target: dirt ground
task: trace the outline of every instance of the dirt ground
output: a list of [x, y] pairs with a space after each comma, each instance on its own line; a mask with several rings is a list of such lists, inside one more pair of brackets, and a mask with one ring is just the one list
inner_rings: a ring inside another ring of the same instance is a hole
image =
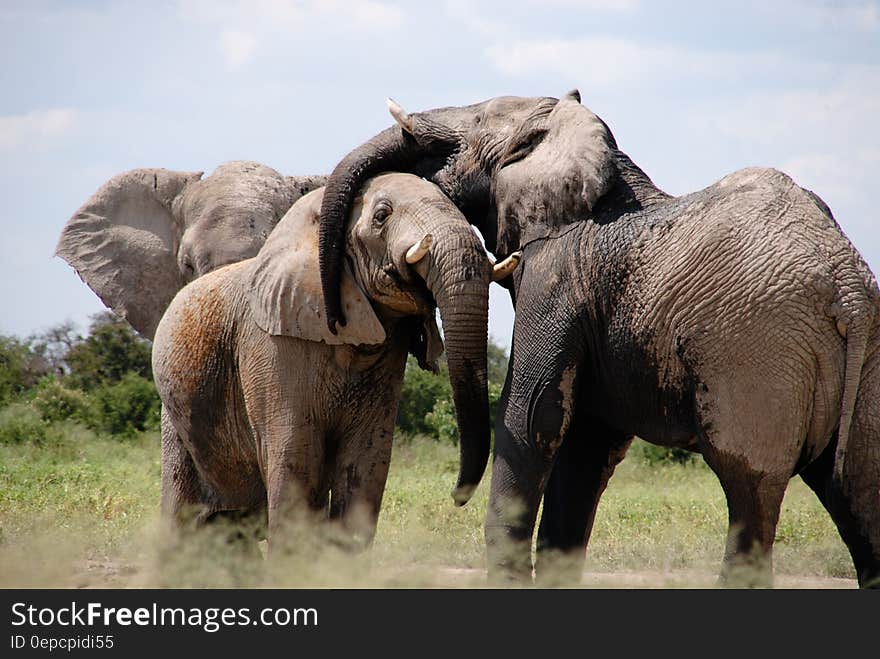
[[[709, 589], [717, 587], [717, 574], [691, 570], [676, 570], [667, 572], [635, 571], [601, 572], [587, 571], [583, 573], [581, 583], [569, 586], [592, 589]], [[422, 567], [400, 567], [393, 572], [378, 574], [374, 582], [365, 585], [357, 584], [352, 587], [425, 588], [487, 588], [485, 570], [478, 569], [439, 567], [428, 572]], [[78, 588], [121, 588], [142, 586], [141, 577], [142, 567], [137, 565], [100, 562], [90, 562], [83, 565], [81, 571], [72, 577], [69, 587]], [[856, 579], [790, 575], [776, 573], [774, 577], [774, 587], [778, 589], [806, 589], [815, 590], [838, 589], [858, 589]]]
[[[601, 589], [605, 588], [636, 589], [696, 589], [715, 588], [717, 584], [717, 575], [712, 573], [686, 570], [664, 572], [623, 572], [602, 572], [584, 571], [580, 584], [573, 587]], [[816, 577], [776, 574], [774, 578], [774, 587], [781, 589], [858, 589], [856, 579]], [[475, 569], [446, 568], [440, 570], [443, 579], [449, 587], [484, 587], [486, 583], [485, 571]]]

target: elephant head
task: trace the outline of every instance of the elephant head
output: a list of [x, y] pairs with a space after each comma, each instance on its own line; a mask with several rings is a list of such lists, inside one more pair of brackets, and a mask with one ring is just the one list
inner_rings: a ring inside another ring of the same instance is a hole
[[604, 122], [580, 103], [578, 91], [572, 91], [561, 99], [547, 98], [500, 97], [470, 106], [444, 108], [409, 114], [389, 99], [389, 107], [397, 125], [383, 131], [347, 155], [329, 177], [321, 215], [321, 271], [327, 303], [327, 321], [332, 327], [345, 322], [344, 312], [337, 303], [340, 266], [342, 226], [358, 185], [367, 177], [386, 168], [415, 172], [435, 182], [480, 230], [490, 251], [507, 257], [530, 238], [565, 220], [579, 219], [594, 213], [604, 197], [621, 192], [620, 159], [629, 160], [617, 150], [614, 138]]
[[71, 265], [108, 307], [123, 317], [145, 337], [152, 339], [159, 319], [177, 291], [190, 281], [223, 265], [254, 256], [278, 221], [298, 198], [324, 183], [324, 177], [285, 177], [269, 167], [253, 162], [234, 161], [220, 165], [210, 177], [202, 179], [202, 172], [186, 172], [161, 169], [134, 169], [115, 176], [102, 185], [73, 215], [62, 231], [55, 253]]
[[441, 316], [460, 439], [461, 466], [454, 497], [460, 505], [466, 502], [481, 478], [488, 460], [490, 429], [487, 386], [488, 289], [492, 268], [478, 237], [457, 208], [434, 185], [416, 176], [400, 173], [379, 175], [367, 181], [357, 192], [343, 232], [344, 255], [340, 276], [340, 302], [350, 322], [331, 333], [324, 318], [324, 303], [317, 264], [319, 212], [325, 190], [316, 190], [294, 206], [255, 258], [249, 297], [250, 310], [257, 325], [271, 334], [292, 336], [332, 344], [382, 344], [403, 318], [412, 316], [426, 324], [422, 334], [423, 360], [429, 362], [443, 350], [434, 320], [435, 304]]

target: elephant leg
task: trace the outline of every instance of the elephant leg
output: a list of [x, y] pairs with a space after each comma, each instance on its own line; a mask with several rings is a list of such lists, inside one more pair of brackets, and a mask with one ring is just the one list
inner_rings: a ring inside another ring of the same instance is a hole
[[578, 583], [581, 578], [586, 548], [592, 529], [599, 500], [615, 468], [623, 458], [633, 438], [614, 430], [598, 418], [578, 416], [579, 421], [571, 425], [558, 452], [544, 495], [541, 519], [538, 531], [535, 576], [545, 583]]
[[163, 408], [161, 420], [162, 448], [161, 515], [178, 531], [185, 529], [190, 531], [210, 527], [224, 538], [224, 547], [235, 546], [247, 554], [259, 555], [258, 540], [265, 535], [265, 505], [249, 509], [225, 510], [210, 488], [205, 485], [190, 455]]
[[726, 497], [728, 509], [728, 533], [720, 580], [722, 584], [737, 587], [771, 587], [773, 582], [772, 575], [772, 548], [782, 501], [788, 481], [788, 477], [774, 478], [765, 478], [756, 473], [747, 473], [735, 467], [734, 469], [717, 471]]
[[335, 530], [340, 532], [336, 539], [342, 547], [357, 551], [369, 549], [373, 542], [390, 463], [392, 442], [393, 422], [392, 418], [378, 428], [363, 430], [345, 439], [339, 449], [330, 487], [330, 520], [339, 523]]
[[268, 506], [268, 538], [270, 555], [285, 550], [300, 551], [314, 541], [316, 528], [326, 519], [326, 495], [324, 491], [323, 475], [325, 448], [325, 437], [322, 431], [311, 425], [302, 425], [292, 431], [284, 427], [285, 421], [280, 419], [267, 430], [263, 443], [267, 447], [266, 474], [266, 483]]
[[536, 384], [509, 373], [496, 422], [494, 457], [492, 471], [489, 505], [485, 524], [489, 577], [493, 581], [531, 581], [531, 543], [539, 504], [550, 475], [557, 450], [575, 415], [574, 402], [576, 395], [574, 383], [574, 368], [548, 374], [543, 383]]
[[698, 394], [698, 408], [701, 412], [700, 448], [706, 462], [718, 477], [727, 500], [729, 529], [720, 578], [723, 585], [765, 587], [772, 587], [772, 548], [783, 497], [806, 439], [808, 420], [802, 410], [809, 409], [802, 392], [792, 391], [786, 395], [771, 378], [755, 379], [736, 376], [709, 383], [707, 390], [714, 394]]
[[163, 517], [176, 527], [180, 528], [190, 522], [200, 525], [215, 512], [211, 497], [205, 487], [193, 461], [163, 406], [161, 414], [161, 512]]
[[851, 549], [860, 587], [880, 588], [880, 406], [880, 353], [876, 353], [863, 365], [861, 380], [843, 466], [841, 483], [834, 482], [840, 493], [836, 495], [840, 502], [839, 507], [846, 509], [853, 518], [854, 524], [849, 534], [853, 539], [849, 545]]
[[834, 478], [835, 455], [837, 446], [836, 435], [818, 458], [800, 472], [801, 477], [816, 494], [834, 521], [842, 539], [850, 551], [860, 587], [880, 587], [880, 415], [875, 402], [880, 398], [880, 369], [864, 367], [863, 374], [847, 447], [842, 482]]

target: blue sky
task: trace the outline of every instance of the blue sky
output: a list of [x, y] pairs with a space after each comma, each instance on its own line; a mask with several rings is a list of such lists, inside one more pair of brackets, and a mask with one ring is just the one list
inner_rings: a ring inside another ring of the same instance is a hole
[[[238, 0], [125, 2], [5, 2], [0, 7], [0, 192], [4, 202], [0, 211], [0, 333], [28, 335], [69, 319], [85, 327], [89, 316], [103, 306], [66, 263], [52, 256], [59, 232], [70, 215], [111, 175], [139, 166], [210, 172], [227, 159], [255, 159], [288, 174], [326, 173], [351, 148], [391, 123], [383, 100], [390, 95], [409, 110], [470, 103], [501, 94], [558, 96], [577, 86], [585, 104], [607, 121], [621, 146], [664, 190], [678, 195], [705, 187], [735, 169], [753, 165], [778, 167], [826, 199], [842, 227], [876, 273], [880, 267], [880, 236], [871, 199], [880, 163], [880, 3], [864, 1], [662, 2], [643, 0], [571, 0], [395, 2], [391, 0]], [[495, 339], [509, 345], [513, 314], [505, 293], [493, 286], [489, 329]]]

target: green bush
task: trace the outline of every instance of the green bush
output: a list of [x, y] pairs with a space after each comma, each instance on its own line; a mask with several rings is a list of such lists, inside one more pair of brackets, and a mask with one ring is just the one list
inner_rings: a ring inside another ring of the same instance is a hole
[[450, 399], [438, 399], [435, 403], [432, 411], [426, 414], [424, 422], [428, 429], [427, 434], [443, 441], [448, 441], [454, 443], [458, 441], [457, 425], [455, 416], [454, 405]]
[[[441, 440], [458, 443], [458, 436], [454, 405], [451, 397], [436, 400], [432, 411], [425, 415], [425, 424], [428, 428], [427, 434]], [[495, 382], [489, 382], [488, 387], [490, 419], [490, 424], [494, 424], [495, 417], [502, 389], [502, 385]]]
[[67, 387], [54, 376], [47, 376], [39, 381], [35, 389], [32, 405], [44, 421], [48, 422], [61, 421], [69, 419], [84, 419], [88, 416], [89, 401], [86, 395], [81, 391]]
[[148, 380], [152, 378], [151, 365], [151, 350], [150, 343], [141, 337], [124, 321], [110, 313], [100, 313], [93, 316], [89, 336], [73, 344], [67, 352], [65, 358], [70, 373], [68, 377], [73, 387], [86, 391], [99, 388], [106, 384], [121, 381], [127, 374], [132, 372]]
[[20, 402], [11, 404], [0, 410], [0, 444], [42, 443], [46, 440], [48, 424], [41, 418], [39, 413], [28, 403]]
[[506, 378], [509, 358], [505, 348], [497, 343], [490, 337], [487, 344], [487, 372], [489, 383], [496, 383], [500, 386], [502, 386]]
[[128, 372], [118, 382], [102, 385], [93, 390], [90, 395], [91, 403], [87, 421], [93, 429], [117, 435], [130, 436], [139, 431], [159, 428], [161, 403], [153, 382], [133, 372]]
[[9, 336], [0, 336], [0, 405], [13, 400], [31, 388], [46, 372], [46, 363], [34, 351], [28, 341]]
[[636, 438], [628, 453], [630, 455], [636, 457], [641, 461], [649, 465], [670, 464], [687, 464], [696, 462], [699, 454], [684, 449], [667, 447], [651, 444], [640, 439]]
[[446, 365], [442, 364], [438, 375], [422, 370], [413, 357], [408, 357], [396, 423], [399, 430], [409, 434], [434, 434], [432, 425], [426, 421], [426, 415], [432, 412], [437, 401], [444, 400], [451, 401], [452, 395]]

